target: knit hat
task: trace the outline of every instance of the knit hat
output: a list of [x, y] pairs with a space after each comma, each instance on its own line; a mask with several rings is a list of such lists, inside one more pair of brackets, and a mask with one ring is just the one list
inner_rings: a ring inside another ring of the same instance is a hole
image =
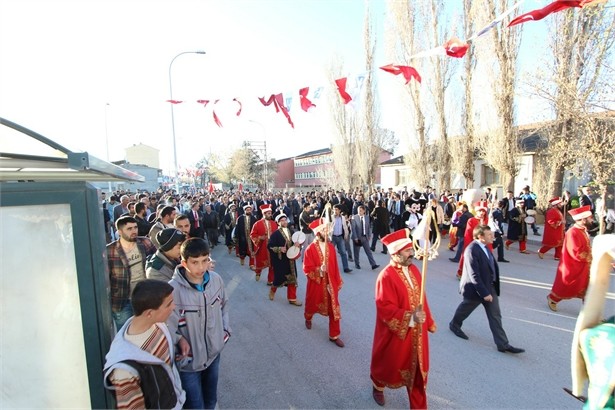
[[156, 234], [156, 239], [160, 245], [159, 249], [164, 252], [168, 251], [174, 248], [177, 244], [183, 242], [186, 238], [185, 234], [178, 230], [173, 228], [167, 228], [160, 231]]

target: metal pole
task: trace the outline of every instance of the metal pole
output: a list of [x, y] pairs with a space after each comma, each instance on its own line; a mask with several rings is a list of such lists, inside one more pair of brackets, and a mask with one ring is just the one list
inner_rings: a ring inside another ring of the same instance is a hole
[[[176, 191], [178, 193], [180, 192], [179, 187], [178, 170], [177, 151], [175, 130], [174, 119], [174, 105], [171, 101], [170, 105], [171, 107], [172, 133], [173, 143], [174, 167], [174, 175], [175, 179]], [[173, 101], [172, 80], [172, 74], [171, 76], [173, 62], [174, 62], [176, 58], [184, 54], [205, 54], [205, 51], [187, 51], [177, 54], [171, 61], [169, 67], [169, 84], [170, 100]]]
[[[106, 156], [107, 162], [110, 162], [109, 148], [108, 129], [108, 115], [107, 110], [110, 105], [109, 103], [106, 103], [105, 108], [105, 128], [106, 148]], [[108, 183], [109, 196], [107, 197], [110, 198], [112, 194], [112, 185], [110, 180]]]

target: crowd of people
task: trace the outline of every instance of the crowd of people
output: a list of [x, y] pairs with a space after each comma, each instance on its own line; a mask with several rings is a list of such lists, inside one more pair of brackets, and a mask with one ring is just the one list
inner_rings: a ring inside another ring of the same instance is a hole
[[[345, 345], [341, 337], [339, 292], [344, 282], [342, 275], [361, 269], [361, 249], [372, 271], [380, 267], [372, 256], [380, 239], [382, 254], [390, 254], [390, 263], [379, 273], [375, 288], [376, 318], [371, 367], [374, 402], [385, 405], [384, 388], [406, 387], [411, 408], [427, 408], [426, 387], [429, 365], [428, 333], [437, 329], [421, 286], [421, 273], [414, 263], [413, 237], [428, 214], [427, 235], [420, 236], [434, 244], [437, 237], [447, 237], [463, 299], [449, 323], [449, 329], [461, 339], [470, 339], [462, 330], [463, 321], [482, 303], [498, 352], [517, 354], [525, 351], [510, 344], [503, 328], [498, 299], [500, 284], [498, 263], [508, 263], [503, 252], [517, 241], [522, 255], [531, 253], [527, 248], [528, 231], [540, 236], [536, 220], [536, 195], [526, 186], [518, 196], [510, 191], [499, 201], [490, 190], [436, 193], [428, 186], [423, 190], [399, 191], [378, 189], [370, 193], [326, 190], [294, 193], [222, 192], [175, 195], [161, 190], [155, 194], [118, 192], [103, 198], [112, 316], [117, 332], [105, 364], [105, 382], [116, 394], [118, 408], [141, 408], [164, 403], [165, 408], [215, 408], [217, 401], [217, 385], [220, 354], [232, 334], [227, 311], [228, 298], [222, 278], [216, 273], [211, 251], [223, 241], [225, 250], [253, 272], [257, 283], [266, 269], [269, 299], [273, 301], [280, 287], [286, 287], [286, 297], [290, 305], [303, 308], [305, 327], [310, 330], [316, 313], [329, 318], [329, 340], [342, 349]], [[583, 297], [588, 285], [591, 250], [589, 233], [593, 226], [593, 211], [591, 203], [571, 210], [566, 198], [552, 198], [546, 211], [542, 244], [536, 255], [542, 260], [552, 248], [559, 264], [551, 293], [547, 297], [547, 307], [555, 311], [560, 300]], [[304, 302], [297, 293], [297, 279], [302, 270], [308, 280]]]

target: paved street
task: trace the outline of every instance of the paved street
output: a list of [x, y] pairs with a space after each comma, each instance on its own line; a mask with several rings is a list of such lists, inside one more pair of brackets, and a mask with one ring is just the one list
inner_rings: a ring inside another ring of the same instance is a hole
[[[230, 294], [230, 315], [233, 334], [221, 357], [219, 408], [296, 409], [356, 409], [379, 408], [372, 399], [369, 369], [375, 317], [374, 286], [378, 272], [370, 271], [365, 255], [361, 255], [362, 269], [343, 275], [344, 286], [340, 293], [342, 338], [347, 346], [340, 349], [328, 340], [328, 322], [326, 317], [314, 316], [312, 330], [305, 329], [302, 308], [287, 304], [285, 289], [279, 289], [273, 302], [269, 300], [265, 273], [260, 282], [255, 282], [253, 273], [221, 244], [212, 253], [217, 262], [216, 269], [224, 279]], [[448, 240], [443, 240], [439, 258], [429, 263], [427, 277], [428, 300], [439, 329], [429, 337], [431, 367], [428, 386], [428, 402], [431, 409], [499, 408], [520, 409], [580, 409], [582, 404], [563, 392], [562, 387], [570, 387], [570, 348], [575, 321], [581, 307], [580, 300], [562, 301], [557, 312], [550, 311], [545, 302], [557, 267], [551, 253], [542, 261], [536, 254], [540, 237], [535, 236], [528, 245], [531, 255], [520, 254], [516, 243], [505, 253], [511, 264], [501, 264], [502, 292], [500, 299], [504, 327], [512, 345], [526, 349], [526, 353], [515, 355], [496, 351], [483, 308], [479, 307], [462, 326], [471, 340], [466, 341], [456, 337], [448, 330], [448, 323], [461, 299], [455, 274], [457, 265], [448, 261], [452, 254], [446, 247]], [[408, 408], [406, 389], [386, 389], [386, 408]], [[608, 315], [615, 313], [614, 289], [612, 280], [606, 311]], [[390, 258], [380, 252], [381, 246], [378, 242], [375, 259], [383, 268]], [[300, 274], [298, 295], [303, 302], [306, 278]]]

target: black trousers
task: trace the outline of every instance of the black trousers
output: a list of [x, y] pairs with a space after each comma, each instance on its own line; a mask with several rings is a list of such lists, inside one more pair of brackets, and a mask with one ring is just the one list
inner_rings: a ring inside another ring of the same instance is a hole
[[460, 329], [463, 323], [463, 322], [478, 306], [482, 304], [485, 310], [493, 337], [496, 346], [502, 348], [509, 345], [508, 339], [502, 325], [502, 320], [498, 297], [493, 289], [490, 290], [493, 297], [493, 302], [488, 302], [483, 299], [474, 299], [464, 298], [457, 309], [452, 320], [452, 324]]

